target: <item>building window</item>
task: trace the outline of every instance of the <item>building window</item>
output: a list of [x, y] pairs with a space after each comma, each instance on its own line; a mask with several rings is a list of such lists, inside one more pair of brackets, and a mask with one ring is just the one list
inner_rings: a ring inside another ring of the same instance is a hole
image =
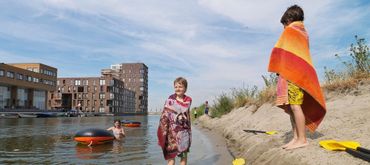
[[144, 87], [140, 87], [140, 91], [143, 91], [144, 89]]
[[88, 85], [88, 80], [83, 80], [83, 85]]
[[144, 79], [142, 78], [140, 78], [140, 82], [144, 82]]
[[39, 81], [39, 79], [37, 78], [33, 78], [33, 82], [38, 83]]
[[40, 91], [36, 90], [34, 91], [33, 100], [33, 106], [38, 109], [45, 109], [45, 105], [46, 91]]
[[81, 81], [79, 80], [75, 80], [75, 85], [81, 85]]
[[0, 76], [4, 76], [4, 70], [0, 70]]
[[12, 78], [14, 78], [14, 72], [9, 72], [8, 70], [7, 75], [7, 77]]
[[59, 87], [60, 82], [59, 84], [59, 80], [57, 80], [57, 84]]
[[99, 99], [105, 99], [105, 94], [104, 93], [100, 93], [99, 95]]
[[100, 80], [100, 85], [105, 85], [105, 80]]
[[16, 74], [17, 79], [19, 80], [23, 80], [23, 75], [21, 74]]
[[104, 112], [104, 107], [100, 107], [99, 110], [99, 112]]
[[77, 92], [84, 92], [84, 87], [80, 86], [82, 87], [78, 87]]

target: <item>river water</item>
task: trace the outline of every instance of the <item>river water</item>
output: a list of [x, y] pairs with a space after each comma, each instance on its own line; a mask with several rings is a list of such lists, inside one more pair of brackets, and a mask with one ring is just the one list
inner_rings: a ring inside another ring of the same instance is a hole
[[[157, 137], [156, 133], [158, 125], [159, 116], [124, 116], [122, 117], [104, 117], [62, 118], [31, 118], [9, 119], [0, 119], [0, 164], [131, 164], [167, 164], [163, 157], [162, 152], [157, 143]], [[113, 125], [113, 119], [141, 121], [142, 126], [138, 128], [125, 128], [126, 136], [123, 141], [115, 141], [112, 143], [89, 147], [85, 145], [79, 145], [73, 139], [75, 134], [80, 130], [88, 128], [99, 128], [106, 129]], [[204, 164], [200, 163], [212, 154], [212, 146], [205, 136], [193, 126], [193, 141], [189, 158], [189, 164]]]

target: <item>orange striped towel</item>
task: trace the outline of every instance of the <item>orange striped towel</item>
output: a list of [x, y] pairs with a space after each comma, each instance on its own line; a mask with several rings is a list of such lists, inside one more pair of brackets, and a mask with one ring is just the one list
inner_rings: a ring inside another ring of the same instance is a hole
[[[303, 22], [299, 21], [292, 23], [286, 27], [272, 51], [268, 68], [268, 71], [277, 73], [288, 81], [293, 83], [305, 91], [303, 104], [301, 105], [306, 119], [306, 126], [311, 132], [315, 131], [323, 119], [326, 113], [325, 101], [319, 83], [318, 78], [310, 57], [308, 36], [305, 30]], [[289, 106], [283, 106], [286, 111]]]

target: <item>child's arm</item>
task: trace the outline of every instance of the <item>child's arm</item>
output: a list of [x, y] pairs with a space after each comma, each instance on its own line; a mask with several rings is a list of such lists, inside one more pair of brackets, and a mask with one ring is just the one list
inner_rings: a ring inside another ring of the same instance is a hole
[[113, 127], [111, 127], [106, 130], [110, 131], [113, 130]]
[[169, 120], [167, 116], [167, 114], [164, 109], [162, 112], [159, 122], [159, 125], [157, 130], [158, 144], [162, 147], [160, 148], [164, 149], [167, 143], [167, 136], [169, 129], [168, 131], [169, 127]]
[[124, 137], [125, 135], [125, 133], [123, 128], [121, 128], [121, 133]]

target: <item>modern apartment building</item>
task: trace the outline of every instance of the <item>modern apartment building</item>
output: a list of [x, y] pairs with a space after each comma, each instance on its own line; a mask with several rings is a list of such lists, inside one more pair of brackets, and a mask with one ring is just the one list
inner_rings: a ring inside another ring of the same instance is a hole
[[116, 77], [123, 81], [125, 85], [125, 88], [135, 91], [136, 96], [135, 97], [136, 104], [135, 111], [138, 114], [147, 114], [148, 110], [148, 67], [143, 63], [123, 63], [119, 64], [111, 65], [111, 69], [102, 69], [102, 75], [109, 75], [115, 77]]
[[47, 101], [47, 93], [56, 89], [57, 72], [56, 68], [39, 63], [24, 63], [8, 64], [0, 63], [0, 109], [39, 109], [43, 110], [47, 109], [46, 103]]
[[85, 77], [63, 78], [58, 78], [57, 83], [57, 90], [49, 94], [48, 99], [49, 97], [48, 106], [52, 109], [65, 109], [63, 110], [78, 109], [87, 112], [114, 113], [112, 114], [133, 113], [135, 110], [135, 92], [129, 90], [124, 87], [124, 83], [120, 80], [111, 76], [102, 76], [100, 77]]

